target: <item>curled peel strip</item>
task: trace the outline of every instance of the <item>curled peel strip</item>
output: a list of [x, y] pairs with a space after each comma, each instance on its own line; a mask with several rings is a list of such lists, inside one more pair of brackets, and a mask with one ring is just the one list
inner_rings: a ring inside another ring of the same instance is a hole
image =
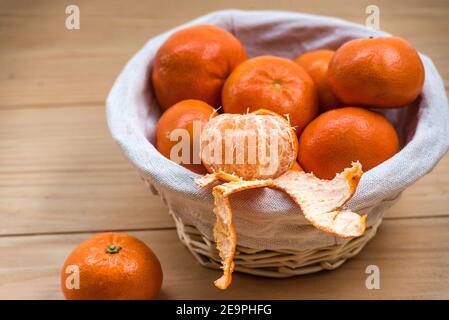
[[[216, 216], [216, 222], [214, 226], [214, 237], [216, 244], [222, 263], [223, 275], [214, 282], [215, 286], [220, 289], [226, 289], [230, 284], [232, 280], [232, 273], [234, 268], [234, 264], [233, 260], [236, 246], [236, 235], [232, 220], [232, 212], [229, 200], [229, 196], [234, 193], [245, 190], [259, 188], [271, 185], [271, 180], [260, 180], [248, 181], [240, 180], [225, 183], [214, 187], [213, 192], [215, 203], [214, 212]], [[224, 178], [230, 178], [230, 176], [221, 176]]]
[[223, 181], [229, 182], [242, 180], [241, 178], [235, 175], [226, 173], [227, 172], [220, 171], [215, 173], [209, 174], [207, 174], [201, 177], [195, 179], [195, 182], [198, 186], [203, 188], [209, 186], [215, 182], [220, 180]]
[[234, 263], [233, 259], [235, 254], [236, 242], [236, 235], [232, 220], [232, 213], [228, 197], [226, 197], [218, 191], [214, 192], [215, 204], [214, 212], [216, 216], [216, 222], [213, 230], [217, 248], [222, 262], [223, 275], [218, 279], [214, 283], [217, 288], [226, 289], [230, 284], [232, 280], [232, 274], [234, 267]]
[[228, 196], [232, 194], [245, 190], [265, 187], [269, 187], [284, 191], [299, 205], [306, 219], [316, 228], [343, 238], [359, 237], [365, 230], [365, 224], [366, 216], [361, 216], [349, 210], [339, 210], [353, 195], [363, 172], [359, 162], [354, 162], [351, 167], [336, 175], [333, 180], [322, 180], [317, 178], [312, 174], [290, 170], [276, 179], [258, 180], [243, 180], [237, 176], [223, 172], [212, 173], [194, 181], [201, 187], [207, 186], [218, 180], [225, 181], [225, 183], [214, 187], [213, 192], [215, 203], [214, 211], [216, 216], [216, 222], [214, 226], [214, 237], [222, 263], [223, 275], [213, 283], [217, 288], [225, 289], [231, 284], [234, 265], [233, 261], [236, 245], [236, 235], [232, 221], [232, 212]]
[[362, 235], [365, 229], [365, 224], [366, 216], [361, 216], [349, 210], [339, 210], [353, 195], [363, 172], [360, 162], [354, 162], [351, 168], [347, 168], [331, 180], [322, 180], [309, 173], [294, 171], [289, 171], [273, 181], [272, 187], [286, 192], [300, 207], [306, 219], [316, 228], [343, 238], [347, 238], [356, 237]]

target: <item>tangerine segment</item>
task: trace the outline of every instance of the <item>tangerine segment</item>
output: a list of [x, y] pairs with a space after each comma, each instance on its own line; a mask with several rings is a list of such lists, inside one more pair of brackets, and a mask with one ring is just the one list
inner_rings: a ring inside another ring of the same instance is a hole
[[258, 114], [251, 113], [242, 115], [234, 114], [221, 114], [211, 119], [204, 127], [201, 137], [201, 160], [209, 173], [223, 171], [230, 174], [234, 174], [246, 180], [265, 179], [277, 177], [286, 172], [293, 166], [298, 150], [298, 143], [295, 132], [286, 119], [277, 114]]
[[[229, 195], [244, 190], [258, 188], [268, 186], [271, 184], [271, 180], [263, 180], [247, 181], [242, 180], [238, 181], [233, 181], [214, 187], [213, 192], [215, 203], [214, 212], [216, 216], [216, 222], [214, 226], [214, 237], [216, 244], [222, 263], [223, 275], [214, 282], [215, 286], [220, 289], [226, 289], [230, 284], [232, 280], [232, 273], [234, 269], [234, 264], [233, 260], [236, 246], [236, 235], [232, 220], [232, 212], [229, 200]], [[222, 176], [221, 177], [230, 177], [228, 176]], [[221, 175], [214, 175], [218, 177]]]
[[365, 229], [365, 216], [361, 216], [349, 210], [339, 210], [352, 196], [355, 192], [357, 186], [362, 174], [362, 168], [360, 162], [354, 162], [351, 168], [347, 168], [336, 176], [333, 180], [322, 180], [309, 173], [294, 171], [290, 171], [278, 178], [273, 180], [273, 187], [281, 190], [287, 193], [300, 207], [306, 219], [316, 228], [343, 238], [356, 237], [362, 235]]
[[298, 162], [295, 162], [292, 167], [291, 170], [294, 171], [304, 171], [303, 169]]

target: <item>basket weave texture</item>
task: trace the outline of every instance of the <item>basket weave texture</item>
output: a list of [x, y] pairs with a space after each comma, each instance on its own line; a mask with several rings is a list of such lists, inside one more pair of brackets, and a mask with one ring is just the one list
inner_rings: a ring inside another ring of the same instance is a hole
[[[261, 250], [253, 249], [237, 245], [234, 260], [235, 266], [235, 270], [241, 272], [254, 275], [273, 278], [284, 278], [313, 273], [324, 270], [333, 270], [339, 267], [348, 259], [353, 257], [359, 253], [370, 239], [374, 237], [382, 220], [379, 219], [376, 224], [366, 229], [365, 233], [360, 237], [352, 239], [346, 243], [325, 247], [320, 249], [298, 250]], [[181, 241], [189, 250], [198, 262], [203, 266], [219, 270], [222, 266], [221, 260], [215, 247], [215, 243], [207, 238], [194, 226], [186, 225], [172, 212], [170, 212], [176, 224], [178, 236]]]
[[[324, 270], [334, 270], [340, 266], [345, 262], [359, 253], [367, 243], [370, 240], [374, 237], [383, 219], [378, 219], [374, 225], [368, 227], [362, 236], [351, 239], [341, 244], [337, 244], [324, 247], [318, 249], [296, 250], [281, 249], [275, 250], [261, 250], [237, 245], [234, 258], [235, 267], [235, 271], [264, 277], [277, 278], [284, 278], [318, 272]], [[221, 269], [222, 264], [214, 241], [208, 238], [193, 225], [185, 224], [176, 212], [169, 210], [169, 213], [174, 220], [180, 241], [185, 245], [195, 258], [202, 266], [215, 269]], [[159, 195], [157, 189], [148, 181], [142, 175], [142, 180], [154, 195]], [[168, 206], [167, 199], [161, 195], [161, 200]]]

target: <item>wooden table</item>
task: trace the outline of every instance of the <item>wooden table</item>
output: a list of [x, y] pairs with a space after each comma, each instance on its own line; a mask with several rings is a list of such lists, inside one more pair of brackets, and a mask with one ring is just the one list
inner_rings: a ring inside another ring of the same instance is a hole
[[[326, 298], [449, 298], [449, 156], [445, 157], [431, 173], [404, 192], [402, 199], [388, 212], [376, 238], [369, 243], [362, 253], [337, 270], [283, 280], [271, 280], [236, 273], [231, 289], [221, 292], [211, 284], [219, 272], [201, 267], [178, 240], [173, 223], [161, 201], [150, 194], [110, 137], [105, 122], [105, 98], [118, 73], [130, 57], [151, 37], [165, 30], [210, 11], [227, 8], [288, 10], [335, 16], [359, 23], [365, 22], [365, 8], [372, 1], [290, 1], [286, 0], [186, 1], [120, 1], [116, 0], [32, 1], [0, 0], [0, 299], [60, 299], [59, 270], [66, 256], [79, 243], [95, 232], [120, 230], [132, 233], [150, 245], [160, 258], [165, 273], [161, 299], [190, 298], [286, 298], [291, 299]], [[381, 28], [408, 39], [422, 52], [432, 57], [447, 85], [449, 77], [449, 10], [447, 1], [377, 1], [381, 11]], [[81, 11], [81, 29], [70, 31], [65, 28], [65, 7], [70, 4], [77, 4]], [[367, 290], [365, 286], [365, 267], [371, 264], [379, 265], [381, 273], [381, 290]]]

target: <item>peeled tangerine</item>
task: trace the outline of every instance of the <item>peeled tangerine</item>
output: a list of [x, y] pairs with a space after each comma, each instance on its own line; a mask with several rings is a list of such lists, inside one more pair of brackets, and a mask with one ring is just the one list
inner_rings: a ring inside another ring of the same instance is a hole
[[205, 125], [201, 138], [201, 158], [209, 174], [195, 180], [198, 186], [205, 187], [222, 180], [224, 183], [213, 188], [216, 220], [214, 227], [214, 237], [222, 262], [223, 275], [215, 282], [215, 286], [225, 290], [231, 283], [234, 266], [233, 260], [236, 246], [236, 234], [232, 221], [232, 214], [229, 198], [231, 194], [244, 190], [265, 187], [270, 187], [287, 193], [300, 207], [305, 218], [316, 228], [343, 238], [356, 237], [362, 235], [365, 229], [365, 217], [341, 208], [354, 194], [362, 173], [361, 163], [356, 162], [330, 180], [322, 180], [309, 173], [293, 169], [298, 150], [298, 142], [294, 131], [287, 119], [270, 111], [260, 110], [243, 115], [231, 114], [222, 114], [212, 119]]

